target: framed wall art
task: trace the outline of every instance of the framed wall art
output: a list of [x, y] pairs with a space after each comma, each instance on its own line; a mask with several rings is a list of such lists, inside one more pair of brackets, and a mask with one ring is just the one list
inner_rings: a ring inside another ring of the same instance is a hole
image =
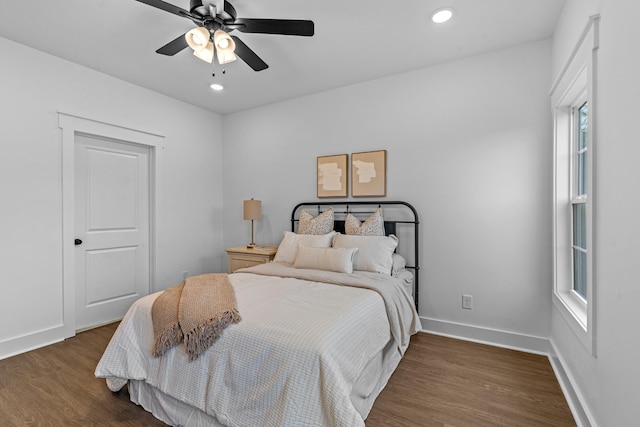
[[386, 150], [354, 153], [351, 156], [351, 184], [353, 197], [375, 197], [386, 196]]
[[321, 156], [317, 158], [317, 198], [338, 197], [347, 197], [348, 193], [347, 179], [348, 179], [348, 154], [340, 154], [342, 155]]

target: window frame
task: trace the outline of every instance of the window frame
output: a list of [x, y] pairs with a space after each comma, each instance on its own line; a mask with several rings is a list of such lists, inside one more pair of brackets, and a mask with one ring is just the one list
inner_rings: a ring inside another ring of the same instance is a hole
[[[595, 204], [597, 197], [597, 190], [594, 185], [596, 172], [596, 155], [597, 143], [596, 138], [597, 112], [596, 91], [597, 53], [599, 45], [598, 29], [600, 16], [595, 14], [589, 20], [570, 55], [553, 84], [549, 93], [552, 104], [554, 132], [553, 179], [553, 302], [561, 316], [592, 356], [596, 357], [596, 297], [595, 262], [597, 250], [594, 222]], [[585, 204], [586, 232], [586, 299], [581, 297], [574, 289], [574, 262], [573, 258], [574, 230], [573, 207], [577, 204]], [[588, 108], [588, 113], [586, 168], [586, 194], [580, 198], [576, 191], [577, 181], [575, 176], [577, 156], [574, 147], [577, 142], [577, 128], [574, 124], [575, 120], [574, 111], [586, 101]]]

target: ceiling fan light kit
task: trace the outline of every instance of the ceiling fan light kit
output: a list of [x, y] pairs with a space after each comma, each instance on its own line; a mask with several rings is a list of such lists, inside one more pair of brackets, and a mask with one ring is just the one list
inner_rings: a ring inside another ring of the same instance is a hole
[[227, 0], [190, 0], [190, 7], [189, 11], [162, 0], [136, 0], [138, 1], [184, 18], [190, 19], [197, 27], [171, 41], [155, 52], [171, 57], [188, 46], [194, 50], [194, 55], [212, 64], [215, 50], [218, 62], [224, 64], [234, 61], [239, 57], [255, 71], [261, 71], [269, 67], [258, 55], [236, 36], [227, 34], [235, 30], [245, 33], [276, 34], [282, 35], [305, 36], [314, 36], [314, 22], [309, 20], [265, 19], [237, 18], [236, 10]]
[[213, 63], [214, 48], [216, 52], [219, 64], [226, 64], [234, 61], [238, 58], [234, 55], [235, 43], [231, 37], [225, 32], [219, 29], [214, 32], [213, 38], [214, 42], [211, 42], [211, 36], [208, 29], [204, 27], [199, 27], [189, 31], [185, 35], [186, 44], [194, 50], [194, 55], [200, 59], [209, 63]]

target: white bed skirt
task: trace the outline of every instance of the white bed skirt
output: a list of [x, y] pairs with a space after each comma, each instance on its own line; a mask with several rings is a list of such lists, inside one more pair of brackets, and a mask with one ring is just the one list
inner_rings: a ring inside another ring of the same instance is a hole
[[[140, 406], [160, 420], [171, 426], [198, 427], [225, 427], [216, 418], [163, 392], [141, 380], [130, 379], [127, 383], [131, 401]], [[391, 340], [383, 351], [370, 361], [352, 390], [351, 401], [365, 420], [376, 398], [385, 386], [401, 359], [401, 354], [394, 348], [394, 344]]]
[[143, 381], [139, 380], [129, 380], [128, 387], [131, 401], [141, 406], [147, 411], [152, 413], [155, 417], [171, 426], [198, 427], [225, 427], [217, 419], [197, 409], [162, 392]]

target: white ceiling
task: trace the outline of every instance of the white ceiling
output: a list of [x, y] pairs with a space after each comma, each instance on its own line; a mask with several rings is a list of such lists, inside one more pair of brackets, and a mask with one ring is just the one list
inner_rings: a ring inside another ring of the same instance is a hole
[[[0, 8], [0, 36], [7, 38], [93, 69], [221, 114], [229, 113], [432, 65], [438, 63], [551, 37], [565, 0], [404, 0], [400, 1], [364, 0], [230, 0], [241, 18], [311, 19], [315, 24], [315, 35], [311, 37], [235, 33], [270, 66], [267, 70], [255, 72], [240, 60], [227, 65], [225, 74], [221, 77], [219, 65], [216, 74], [226, 87], [223, 92], [214, 92], [208, 87], [213, 81], [211, 65], [198, 59], [187, 49], [172, 57], [156, 54], [155, 50], [194, 27], [191, 21], [133, 0], [50, 0], [42, 3], [4, 0]], [[453, 20], [440, 26], [433, 24], [429, 18], [431, 11], [450, 5], [457, 12]], [[168, 2], [189, 10], [189, 0], [169, 0]]]

